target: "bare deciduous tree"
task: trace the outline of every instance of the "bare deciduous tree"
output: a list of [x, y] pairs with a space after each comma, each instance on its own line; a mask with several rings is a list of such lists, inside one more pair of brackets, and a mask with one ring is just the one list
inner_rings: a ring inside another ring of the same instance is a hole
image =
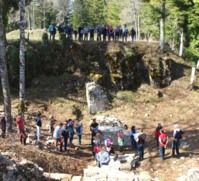
[[20, 19], [20, 43], [19, 58], [20, 62], [19, 66], [19, 94], [20, 108], [20, 112], [24, 113], [25, 103], [25, 28], [26, 24], [25, 13], [25, 0], [21, 0], [19, 1]]
[[6, 51], [4, 26], [3, 19], [3, 0], [0, 0], [0, 73], [2, 89], [4, 101], [4, 106], [5, 116], [7, 124], [7, 131], [11, 131], [12, 129], [12, 124], [11, 107], [11, 103], [10, 90], [8, 78], [8, 74], [6, 60]]

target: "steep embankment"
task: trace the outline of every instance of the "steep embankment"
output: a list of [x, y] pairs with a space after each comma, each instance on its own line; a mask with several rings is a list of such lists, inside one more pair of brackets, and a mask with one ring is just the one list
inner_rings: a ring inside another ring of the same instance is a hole
[[[133, 90], [138, 88], [143, 83], [149, 83], [154, 86], [159, 87], [168, 86], [172, 80], [178, 78], [183, 75], [182, 65], [177, 63], [180, 59], [176, 55], [169, 50], [162, 54], [156, 43], [138, 42], [134, 43], [128, 42], [129, 43], [117, 42], [67, 42], [48, 42], [44, 43], [38, 42], [31, 42], [27, 43], [26, 56], [26, 75], [27, 85], [31, 85], [32, 79], [41, 75], [52, 76], [56, 76], [64, 74], [75, 75], [71, 77], [73, 83], [77, 78], [79, 83], [80, 88], [84, 86], [84, 81], [94, 80], [108, 88], [113, 88], [118, 90], [123, 89]], [[17, 86], [18, 78], [18, 44], [15, 42], [8, 45], [7, 51], [9, 66], [10, 78], [12, 85]]]

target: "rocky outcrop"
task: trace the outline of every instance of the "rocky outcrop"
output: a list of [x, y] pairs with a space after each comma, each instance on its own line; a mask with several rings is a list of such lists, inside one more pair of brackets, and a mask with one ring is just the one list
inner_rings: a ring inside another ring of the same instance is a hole
[[18, 156], [14, 153], [9, 152], [5, 152], [0, 154], [0, 180], [5, 181], [45, 181], [48, 179], [43, 176], [43, 169], [36, 164], [32, 162], [22, 158], [20, 159], [16, 157]]
[[199, 181], [199, 168], [192, 168], [188, 170], [187, 174], [178, 178], [177, 177], [177, 181]]
[[[27, 54], [30, 60], [27, 64], [28, 73], [27, 74], [27, 83], [32, 82], [32, 86], [36, 86], [41, 83], [37, 77], [41, 75], [51, 76], [66, 75], [66, 80], [63, 80], [62, 90], [66, 89], [67, 91], [75, 92], [78, 87], [82, 89], [85, 85], [85, 81], [95, 81], [108, 88], [123, 89], [129, 89], [129, 90], [137, 88], [143, 83], [148, 83], [155, 87], [161, 87], [168, 86], [171, 82], [173, 78], [173, 72], [184, 71], [182, 69], [176, 68], [173, 65], [178, 57], [173, 54], [171, 50], [167, 49], [165, 53], [162, 53], [159, 48], [157, 43], [137, 42], [132, 43], [128, 42], [83, 42], [79, 43], [75, 42], [71, 42], [69, 47], [65, 49], [59, 44], [53, 43], [43, 47], [43, 44], [39, 44], [36, 45], [32, 43], [27, 45]], [[11, 83], [15, 85], [18, 79], [18, 71], [15, 67], [19, 67], [15, 56], [12, 57], [8, 56], [8, 60], [10, 71]], [[9, 49], [8, 54], [12, 54], [12, 51], [18, 52], [16, 47], [12, 44], [12, 48]], [[55, 51], [49, 52], [48, 50], [52, 49]], [[182, 72], [177, 75], [182, 76]], [[34, 77], [36, 81], [32, 81]]]

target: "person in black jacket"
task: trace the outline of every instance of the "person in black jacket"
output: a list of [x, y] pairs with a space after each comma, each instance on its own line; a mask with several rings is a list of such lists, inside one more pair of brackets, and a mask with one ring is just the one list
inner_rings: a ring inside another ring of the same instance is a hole
[[4, 114], [2, 112], [2, 115], [0, 117], [0, 121], [1, 133], [1, 137], [4, 138], [5, 138], [6, 130], [6, 122]]
[[180, 155], [179, 149], [180, 145], [180, 141], [182, 138], [182, 136], [184, 133], [177, 124], [174, 126], [173, 136], [172, 147], [172, 156], [175, 157], [175, 156], [179, 157]]
[[63, 139], [64, 143], [64, 151], [68, 151], [67, 150], [68, 143], [69, 135], [68, 120], [67, 120], [65, 125], [62, 126], [61, 131], [61, 135]]
[[95, 137], [98, 131], [98, 123], [97, 123], [95, 118], [94, 118], [90, 126], [91, 136], [91, 145], [93, 146], [94, 145], [93, 140], [94, 142], [94, 137]]
[[38, 112], [36, 118], [35, 117], [36, 127], [36, 132], [37, 142], [41, 141], [40, 140], [41, 130], [42, 125], [41, 114], [42, 113]]

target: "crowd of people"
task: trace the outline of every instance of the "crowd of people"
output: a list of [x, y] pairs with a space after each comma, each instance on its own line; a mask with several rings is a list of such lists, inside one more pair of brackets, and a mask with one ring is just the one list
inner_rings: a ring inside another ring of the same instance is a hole
[[[82, 145], [83, 126], [83, 122], [80, 120], [76, 120], [68, 119], [63, 123], [59, 123], [55, 126], [56, 122], [53, 116], [50, 116], [49, 121], [49, 135], [54, 139], [54, 143], [56, 147], [59, 151], [67, 151], [68, 147], [73, 145], [74, 136], [76, 133], [78, 141], [78, 145]], [[90, 123], [91, 141], [92, 151], [93, 155], [97, 162], [97, 165], [100, 167], [109, 163], [111, 154], [115, 154], [115, 144], [112, 139], [111, 135], [104, 137], [103, 132], [99, 129], [99, 125], [94, 117], [91, 124]], [[132, 148], [138, 156], [141, 162], [144, 158], [146, 138], [146, 134], [142, 130], [138, 130], [134, 125], [129, 132], [131, 143]], [[158, 124], [155, 130], [154, 135], [155, 140], [154, 141], [155, 145], [159, 148], [159, 154], [161, 159], [164, 160], [165, 158], [165, 151], [167, 147], [169, 141], [169, 137], [162, 125]], [[179, 149], [180, 145], [180, 141], [184, 133], [177, 124], [174, 127], [172, 138], [172, 157], [179, 157], [180, 155]], [[25, 131], [24, 120], [24, 116], [20, 113], [15, 119], [21, 144], [27, 145], [26, 144], [27, 135]], [[36, 129], [35, 134], [35, 139], [38, 144], [40, 141], [41, 135], [42, 121], [41, 114], [42, 113], [38, 112], [35, 117], [35, 125]], [[122, 129], [116, 133], [117, 141], [116, 145], [120, 152], [124, 152], [125, 142], [125, 137]], [[1, 133], [1, 137], [5, 139], [6, 128], [6, 124], [5, 117], [2, 112], [0, 118]], [[128, 130], [128, 128], [125, 124], [125, 129]]]
[[48, 31], [50, 35], [50, 40], [54, 40], [56, 34], [58, 30], [59, 34], [63, 34], [68, 38], [81, 41], [87, 41], [89, 40], [94, 41], [96, 34], [96, 40], [99, 41], [127, 41], [129, 36], [130, 36], [132, 41], [134, 41], [136, 36], [136, 32], [133, 27], [129, 30], [128, 26], [126, 24], [122, 27], [123, 26], [117, 26], [115, 27], [107, 25], [99, 25], [95, 27], [91, 27], [85, 26], [86, 27], [80, 26], [76, 29], [72, 29], [74, 28], [70, 25], [67, 25], [64, 23], [57, 25], [55, 23], [51, 23], [48, 28]]
[[[113, 142], [112, 138], [110, 136], [106, 138], [103, 137], [103, 133], [98, 129], [98, 124], [94, 118], [93, 121], [90, 126], [91, 134], [91, 144], [93, 149], [93, 155], [97, 161], [97, 165], [100, 167], [103, 165], [108, 165], [110, 160], [110, 156], [111, 154], [115, 154]], [[139, 161], [141, 161], [144, 159], [146, 136], [142, 129], [138, 131], [135, 126], [132, 126], [131, 129], [130, 134], [132, 150], [136, 151], [135, 152], [138, 157]], [[154, 134], [155, 142], [158, 149], [159, 147], [159, 153], [161, 160], [165, 160], [165, 151], [169, 142], [169, 138], [165, 130], [161, 124], [158, 124], [157, 128], [155, 130]], [[175, 125], [174, 128], [172, 138], [172, 156], [175, 157], [179, 157], [180, 155], [179, 149], [180, 147], [180, 140], [181, 140], [184, 133], [183, 132], [178, 125]], [[124, 145], [125, 147], [124, 140], [124, 134], [122, 130], [117, 131], [117, 147], [118, 145], [120, 151], [123, 151]], [[128, 129], [128, 127], [125, 128]]]

